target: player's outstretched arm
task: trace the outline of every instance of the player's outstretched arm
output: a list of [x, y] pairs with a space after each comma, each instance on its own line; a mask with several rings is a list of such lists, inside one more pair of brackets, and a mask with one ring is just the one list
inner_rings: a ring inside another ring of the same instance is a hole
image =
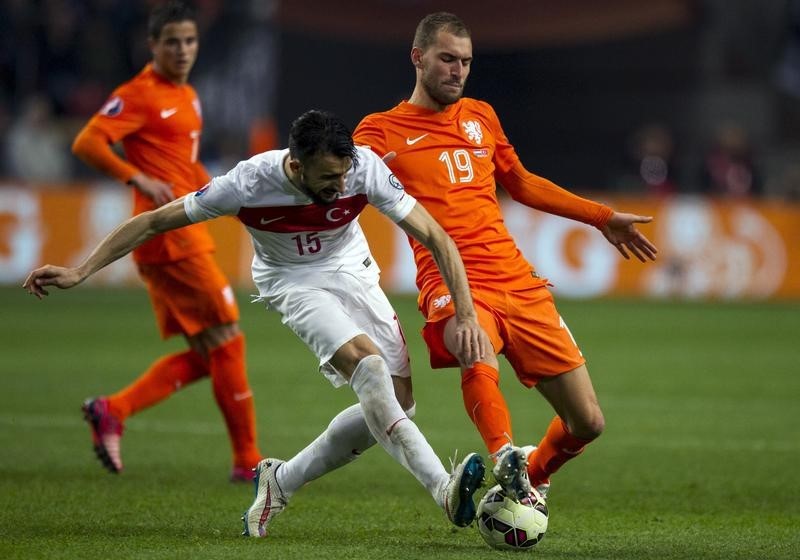
[[653, 217], [624, 213], [614, 212], [607, 222], [599, 228], [608, 241], [616, 248], [625, 259], [630, 259], [628, 251], [635, 256], [642, 262], [649, 260], [654, 261], [658, 252], [655, 245], [635, 227], [635, 223], [648, 223], [652, 221]]
[[456, 245], [453, 241], [421, 204], [417, 202], [413, 210], [398, 225], [409, 235], [418, 241], [430, 251], [452, 296], [456, 312], [456, 339], [459, 350], [456, 356], [463, 365], [470, 366], [493, 353], [488, 337], [478, 323], [465, 269]]
[[65, 289], [75, 286], [105, 266], [127, 254], [146, 241], [158, 234], [192, 224], [184, 209], [182, 198], [152, 211], [142, 213], [124, 222], [116, 228], [98, 244], [86, 260], [78, 266], [69, 268], [50, 265], [46, 265], [30, 272], [22, 287], [40, 299], [50, 294], [45, 287], [50, 286]]

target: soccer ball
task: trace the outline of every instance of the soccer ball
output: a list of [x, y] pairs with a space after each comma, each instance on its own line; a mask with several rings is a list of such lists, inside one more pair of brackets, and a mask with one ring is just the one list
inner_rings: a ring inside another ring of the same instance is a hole
[[504, 550], [530, 550], [543, 538], [548, 526], [548, 511], [545, 501], [535, 489], [525, 498], [519, 502], [515, 502], [506, 496], [498, 484], [489, 490], [479, 503], [477, 517], [478, 530], [483, 538], [491, 547]]

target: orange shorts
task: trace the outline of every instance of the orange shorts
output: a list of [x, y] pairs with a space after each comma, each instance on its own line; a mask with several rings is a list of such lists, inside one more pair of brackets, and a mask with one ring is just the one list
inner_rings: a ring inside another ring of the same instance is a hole
[[[572, 370], [586, 362], [569, 330], [557, 311], [550, 291], [541, 280], [532, 278], [530, 285], [518, 290], [498, 291], [472, 287], [472, 295], [480, 324], [488, 334], [496, 353], [505, 355], [521, 383], [528, 387], [534, 386], [541, 378], [555, 376]], [[421, 333], [429, 349], [431, 368], [455, 367], [459, 365], [456, 359], [447, 349], [444, 343], [444, 328], [448, 319], [456, 313], [446, 286], [440, 285], [420, 297], [420, 308], [427, 321]]]
[[239, 321], [239, 311], [233, 292], [225, 276], [210, 253], [202, 253], [176, 262], [161, 264], [139, 264], [138, 269], [141, 277], [146, 283], [161, 334], [164, 339], [174, 335], [193, 336], [211, 327]]

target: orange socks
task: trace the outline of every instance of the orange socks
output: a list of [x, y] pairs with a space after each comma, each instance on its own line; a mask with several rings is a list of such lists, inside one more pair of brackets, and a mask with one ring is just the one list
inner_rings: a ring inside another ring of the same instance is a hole
[[234, 456], [234, 466], [249, 468], [255, 467], [262, 457], [256, 444], [255, 414], [253, 397], [246, 374], [244, 350], [244, 336], [240, 334], [226, 343], [212, 350], [209, 355], [209, 367], [214, 395], [219, 407], [223, 414], [231, 440]]
[[549, 477], [554, 473], [567, 461], [580, 454], [590, 441], [577, 438], [570, 433], [561, 418], [556, 416], [551, 422], [545, 435], [534, 452], [528, 457], [528, 473], [531, 484], [535, 487], [542, 483], [549, 482]]
[[510, 415], [504, 398], [498, 386], [499, 380], [499, 372], [494, 368], [482, 363], [478, 363], [463, 372], [461, 385], [464, 404], [468, 415], [476, 426], [490, 453], [494, 453], [509, 441], [512, 435]]
[[121, 421], [125, 420], [128, 416], [157, 403], [163, 400], [182, 387], [207, 375], [208, 369], [206, 364], [199, 354], [189, 350], [163, 357], [155, 362], [137, 379], [125, 388], [109, 397], [109, 408], [111, 413]]

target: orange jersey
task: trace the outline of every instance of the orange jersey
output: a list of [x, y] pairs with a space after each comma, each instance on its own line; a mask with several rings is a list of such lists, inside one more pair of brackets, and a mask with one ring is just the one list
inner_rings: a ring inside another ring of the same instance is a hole
[[[139, 172], [172, 185], [173, 193], [176, 198], [195, 191], [209, 180], [208, 174], [197, 160], [202, 124], [201, 107], [195, 90], [189, 84], [176, 84], [161, 76], [148, 64], [137, 76], [117, 88], [102, 108], [91, 119], [77, 137], [73, 146], [74, 152], [106, 173], [125, 183]], [[154, 237], [134, 251], [134, 258], [138, 263], [152, 264], [172, 262], [197, 254], [214, 250], [213, 241], [204, 224], [195, 224]], [[134, 214], [154, 209], [154, 202], [135, 188]], [[122, 141], [127, 162], [115, 155], [109, 145]]]
[[[525, 170], [506, 136], [492, 107], [485, 102], [463, 97], [440, 113], [403, 102], [387, 112], [370, 114], [362, 120], [353, 135], [357, 143], [368, 146], [382, 156], [391, 151], [397, 154], [388, 164], [410, 194], [426, 208], [455, 241], [465, 265], [471, 285], [510, 289], [517, 285], [529, 285], [533, 267], [525, 260], [505, 226], [496, 194], [497, 182], [516, 200], [528, 206], [597, 226], [602, 225], [612, 215], [610, 208], [574, 195], [552, 183]], [[415, 240], [411, 241], [417, 267], [417, 285], [423, 294], [442, 282], [431, 254]]]

